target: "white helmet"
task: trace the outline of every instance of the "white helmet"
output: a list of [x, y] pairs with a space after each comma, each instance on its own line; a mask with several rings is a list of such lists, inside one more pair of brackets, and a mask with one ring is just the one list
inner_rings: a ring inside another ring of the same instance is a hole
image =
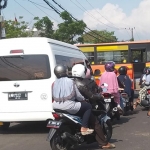
[[77, 64], [73, 66], [72, 71], [72, 76], [85, 78], [86, 76], [86, 74], [87, 70], [85, 66], [81, 64]]

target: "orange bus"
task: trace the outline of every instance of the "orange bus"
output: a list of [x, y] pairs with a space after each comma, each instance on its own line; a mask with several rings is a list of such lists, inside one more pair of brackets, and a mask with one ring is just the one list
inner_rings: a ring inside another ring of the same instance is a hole
[[104, 70], [104, 66], [105, 62], [110, 61], [114, 61], [116, 64], [116, 69], [117, 69], [121, 66], [127, 66], [128, 68], [128, 74], [133, 81], [134, 85], [133, 84], [134, 89], [139, 89], [139, 84], [138, 86], [139, 80], [139, 79], [141, 76], [144, 68], [146, 67], [150, 67], [150, 40], [146, 40], [148, 41], [142, 41], [122, 42], [109, 43], [91, 44], [79, 44], [77, 45], [80, 49], [86, 56], [91, 64], [93, 72], [97, 69], [99, 69], [102, 74]]

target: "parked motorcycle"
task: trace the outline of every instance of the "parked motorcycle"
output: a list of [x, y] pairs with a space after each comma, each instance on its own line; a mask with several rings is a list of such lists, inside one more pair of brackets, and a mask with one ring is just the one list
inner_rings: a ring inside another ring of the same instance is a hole
[[[55, 110], [55, 112], [53, 112], [54, 120], [49, 120], [47, 127], [51, 129], [50, 130], [47, 139], [50, 143], [50, 146], [52, 150], [70, 150], [70, 148], [73, 148], [86, 142], [88, 144], [95, 142], [96, 142], [94, 133], [87, 135], [83, 136], [80, 131], [82, 119], [80, 117], [73, 115], [68, 114], [66, 111], [59, 110]], [[107, 115], [107, 112], [104, 110], [95, 110], [94, 108], [93, 112], [96, 116], [97, 115], [99, 121], [103, 129], [105, 137], [106, 137], [108, 141], [111, 139], [112, 133], [112, 127], [110, 119]]]

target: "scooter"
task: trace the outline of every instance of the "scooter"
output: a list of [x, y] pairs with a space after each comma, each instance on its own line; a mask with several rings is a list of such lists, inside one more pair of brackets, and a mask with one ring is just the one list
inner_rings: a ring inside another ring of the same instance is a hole
[[118, 110], [117, 105], [114, 101], [114, 96], [111, 94], [107, 92], [107, 87], [109, 86], [105, 83], [101, 85], [102, 91], [102, 95], [104, 96], [104, 100], [106, 104], [105, 106], [106, 108], [107, 114], [111, 119], [112, 121], [115, 117], [117, 120], [120, 120], [120, 115]]
[[[50, 143], [50, 148], [53, 150], [70, 150], [70, 149], [82, 144], [86, 142], [88, 144], [95, 142], [96, 142], [95, 135], [95, 133], [83, 136], [80, 131], [81, 127], [82, 118], [77, 116], [68, 114], [66, 111], [59, 110], [55, 110], [55, 112], [53, 112], [54, 120], [49, 120], [47, 126], [50, 130], [47, 139]], [[106, 137], [108, 141], [111, 139], [112, 133], [112, 125], [110, 119], [107, 115], [107, 112], [104, 110], [96, 110], [96, 112], [94, 108], [93, 112], [97, 117], [103, 129], [105, 137]]]

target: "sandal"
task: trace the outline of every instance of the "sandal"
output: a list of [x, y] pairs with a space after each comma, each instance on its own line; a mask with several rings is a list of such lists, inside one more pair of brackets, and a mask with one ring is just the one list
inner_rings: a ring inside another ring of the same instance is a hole
[[102, 146], [102, 149], [114, 149], [115, 147], [115, 145], [110, 143], [109, 142], [106, 146]]
[[81, 131], [81, 134], [84, 135], [92, 134], [94, 131], [93, 129], [89, 129], [89, 128], [85, 131]]
[[134, 102], [133, 105], [133, 109], [135, 110], [137, 108], [138, 104], [138, 102]]

